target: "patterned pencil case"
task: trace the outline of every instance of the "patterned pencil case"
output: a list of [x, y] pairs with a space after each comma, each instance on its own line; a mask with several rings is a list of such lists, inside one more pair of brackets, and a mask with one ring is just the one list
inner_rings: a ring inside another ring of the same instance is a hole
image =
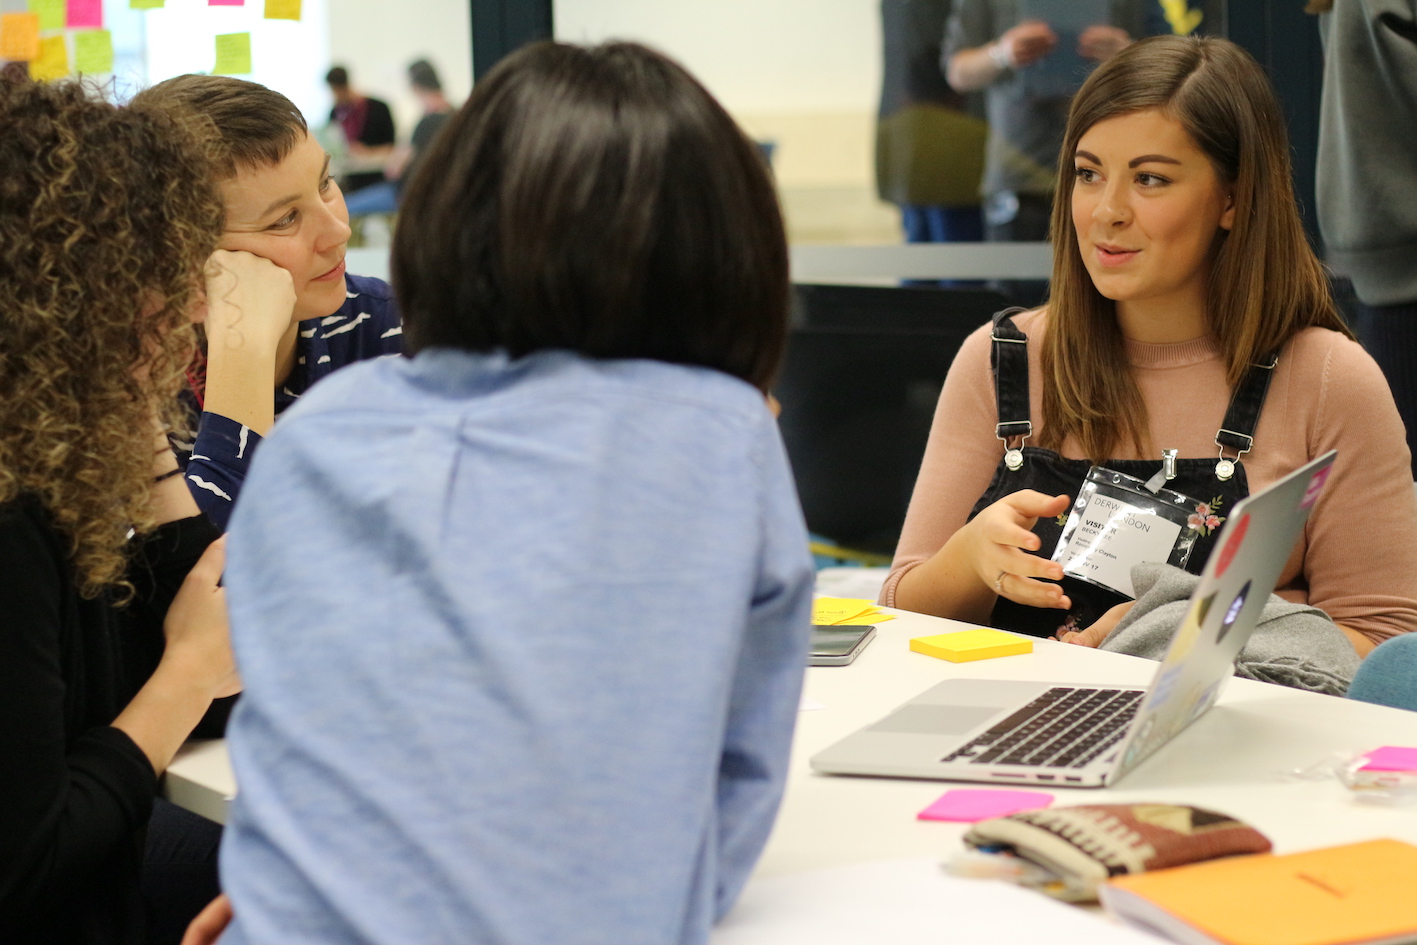
[[976, 823], [963, 838], [968, 846], [977, 851], [1015, 857], [1034, 867], [1018, 873], [1019, 881], [1067, 902], [1095, 901], [1099, 885], [1112, 876], [1131, 874], [1233, 855], [1269, 852], [1272, 843], [1259, 831], [1224, 814], [1189, 806], [1152, 804], [1070, 806], [1029, 811]]

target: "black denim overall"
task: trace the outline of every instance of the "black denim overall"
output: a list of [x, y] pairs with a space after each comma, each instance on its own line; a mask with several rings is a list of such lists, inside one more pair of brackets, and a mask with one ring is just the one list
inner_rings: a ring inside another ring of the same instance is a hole
[[[970, 513], [970, 519], [1004, 496], [1029, 488], [1048, 495], [1066, 494], [1074, 502], [1093, 462], [1066, 458], [1052, 451], [1023, 444], [1032, 433], [1029, 396], [1027, 338], [1011, 321], [1018, 308], [994, 316], [991, 364], [995, 382], [998, 422], [995, 433], [1007, 448], [989, 486]], [[1229, 509], [1249, 494], [1246, 472], [1239, 458], [1253, 446], [1253, 434], [1264, 403], [1276, 359], [1269, 355], [1263, 364], [1253, 365], [1238, 385], [1215, 440], [1220, 454], [1210, 458], [1180, 458], [1175, 461], [1175, 476], [1164, 485], [1210, 506], [1208, 518], [1227, 519]], [[992, 612], [992, 626], [1046, 638], [1061, 630], [1084, 630], [1110, 608], [1130, 598], [1066, 575], [1060, 583], [1071, 602], [1071, 610], [1027, 607], [1000, 596]], [[1040, 556], [1052, 556], [1071, 508], [1067, 510], [1056, 519], [1040, 519], [1032, 530], [1041, 539]], [[1147, 481], [1162, 468], [1161, 458], [1154, 460], [1109, 460], [1101, 465]], [[1187, 570], [1201, 572], [1220, 528], [1209, 527], [1198, 537], [1188, 560]]]

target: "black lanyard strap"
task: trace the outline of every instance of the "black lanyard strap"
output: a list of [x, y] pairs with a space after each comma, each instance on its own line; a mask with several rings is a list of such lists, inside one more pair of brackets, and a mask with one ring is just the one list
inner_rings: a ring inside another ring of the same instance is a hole
[[1266, 354], [1259, 363], [1252, 364], [1236, 388], [1219, 431], [1214, 441], [1221, 450], [1222, 459], [1227, 449], [1236, 450], [1236, 458], [1251, 450], [1254, 440], [1254, 435], [1278, 359], [1278, 350]]
[[1030, 416], [1027, 336], [1013, 323], [1011, 315], [1025, 310], [1021, 308], [1009, 308], [993, 316], [991, 364], [994, 376], [997, 414], [996, 436], [1007, 444], [1012, 437], [1028, 438], [1033, 430]]

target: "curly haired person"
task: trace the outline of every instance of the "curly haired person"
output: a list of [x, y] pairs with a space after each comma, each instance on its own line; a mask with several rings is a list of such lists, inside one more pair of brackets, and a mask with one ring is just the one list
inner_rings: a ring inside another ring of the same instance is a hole
[[167, 438], [179, 388], [196, 344], [189, 313], [200, 304], [204, 266], [215, 245], [220, 208], [202, 137], [178, 117], [94, 100], [80, 86], [0, 82], [0, 389], [0, 729], [0, 942], [130, 943], [176, 941], [187, 921], [214, 892], [212, 825], [156, 799], [158, 778], [215, 697], [231, 695], [239, 686], [229, 648], [221, 576], [223, 549], [183, 483]]

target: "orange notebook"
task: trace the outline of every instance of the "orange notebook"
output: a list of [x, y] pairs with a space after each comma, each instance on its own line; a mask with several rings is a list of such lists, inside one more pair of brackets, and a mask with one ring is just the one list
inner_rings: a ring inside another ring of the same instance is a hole
[[1417, 895], [1412, 890], [1417, 871], [1417, 847], [1397, 840], [1382, 839], [1285, 855], [1263, 854], [1223, 859], [1112, 879], [1101, 888], [1100, 901], [1118, 917], [1184, 943], [1239, 945], [1324, 945], [1417, 942]]

